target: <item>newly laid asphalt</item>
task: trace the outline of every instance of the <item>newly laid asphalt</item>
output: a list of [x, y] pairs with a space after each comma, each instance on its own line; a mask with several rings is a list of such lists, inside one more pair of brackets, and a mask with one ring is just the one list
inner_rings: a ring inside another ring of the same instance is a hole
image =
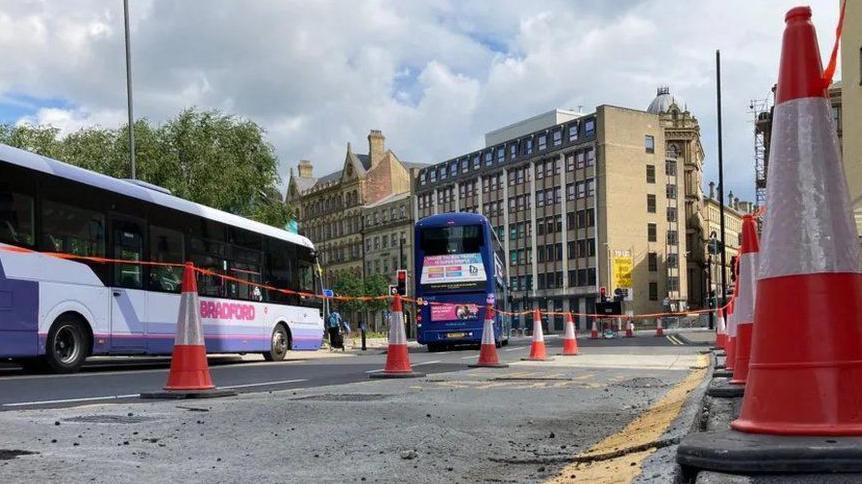
[[[69, 375], [28, 374], [14, 365], [0, 365], [0, 411], [25, 408], [47, 408], [76, 405], [93, 402], [137, 399], [140, 393], [159, 391], [165, 384], [170, 363], [168, 358], [101, 358], [88, 363], [80, 373]], [[214, 356], [210, 358], [212, 378], [217, 386], [239, 392], [257, 392], [340, 384], [368, 380], [369, 374], [379, 371], [384, 366], [385, 354], [379, 349], [371, 349], [364, 354], [320, 353], [291, 352], [287, 362], [266, 362], [235, 355]], [[472, 348], [430, 353], [421, 346], [410, 349], [411, 360], [417, 371], [432, 374], [462, 370], [477, 359], [478, 351]], [[584, 348], [611, 349], [616, 353], [649, 351], [649, 348], [671, 348], [685, 345], [684, 340], [674, 335], [662, 337], [644, 335], [634, 338], [599, 339], [579, 338], [579, 345]], [[504, 361], [517, 361], [529, 353], [530, 338], [512, 338], [510, 346], [500, 349], [500, 358]], [[549, 336], [547, 343], [550, 354], [561, 350], [561, 339]]]

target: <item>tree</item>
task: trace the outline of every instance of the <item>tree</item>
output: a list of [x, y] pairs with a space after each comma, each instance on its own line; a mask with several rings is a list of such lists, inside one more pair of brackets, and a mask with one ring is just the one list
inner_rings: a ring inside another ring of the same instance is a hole
[[[154, 125], [144, 118], [134, 123], [136, 163], [138, 179], [170, 189], [174, 195], [229, 212], [244, 216], [282, 228], [293, 215], [291, 208], [282, 205], [279, 190], [278, 161], [273, 148], [266, 140], [264, 130], [254, 122], [215, 110], [205, 111], [188, 109], [161, 125]], [[85, 128], [63, 137], [56, 127], [0, 124], [0, 142], [118, 178], [128, 178], [130, 174], [128, 146], [128, 125], [115, 129], [96, 127]]]
[[[363, 281], [360, 277], [348, 272], [338, 274], [332, 288], [336, 295], [340, 296], [357, 297], [365, 295], [365, 286]], [[359, 312], [365, 309], [365, 302], [351, 299], [346, 301], [336, 301], [335, 304], [340, 311], [347, 313], [354, 313]]]
[[[383, 275], [378, 273], [365, 278], [365, 294], [377, 296], [382, 295], [387, 295], [388, 293], [389, 280]], [[378, 311], [386, 309], [389, 307], [389, 302], [385, 299], [367, 301], [365, 309], [369, 311]]]

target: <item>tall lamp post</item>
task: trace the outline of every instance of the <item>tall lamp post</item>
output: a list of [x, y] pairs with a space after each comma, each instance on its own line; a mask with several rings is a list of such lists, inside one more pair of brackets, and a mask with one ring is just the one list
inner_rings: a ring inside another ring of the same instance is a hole
[[130, 174], [131, 179], [136, 179], [136, 164], [133, 125], [134, 121], [133, 108], [132, 80], [131, 65], [130, 42], [129, 15], [128, 0], [123, 0], [124, 14], [125, 42], [126, 77], [128, 116], [129, 159], [130, 163]]

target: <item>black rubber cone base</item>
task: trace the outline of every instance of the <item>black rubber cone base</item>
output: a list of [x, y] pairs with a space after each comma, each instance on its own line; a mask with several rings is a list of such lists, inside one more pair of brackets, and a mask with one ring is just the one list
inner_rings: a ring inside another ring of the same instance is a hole
[[684, 438], [677, 450], [677, 461], [682, 467], [711, 470], [727, 473], [840, 473], [862, 473], [862, 437], [798, 436], [782, 436], [746, 433], [730, 430], [728, 431], [693, 433]]
[[423, 373], [419, 373], [411, 371], [409, 372], [392, 372], [388, 373], [384, 371], [369, 374], [369, 378], [374, 379], [401, 378], [416, 378], [423, 377], [426, 375]]
[[713, 372], [713, 377], [718, 378], [729, 378], [733, 376], [733, 372], [723, 369], [718, 369]]
[[579, 354], [571, 354], [557, 353], [554, 355], [559, 356], [568, 357], [575, 356], [579, 356]]
[[216, 388], [211, 390], [198, 390], [194, 391], [174, 390], [166, 390], [154, 392], [147, 392], [139, 394], [141, 399], [197, 399], [218, 398], [238, 395], [237, 392], [229, 390], [221, 390]]
[[542, 358], [538, 358], [522, 357], [521, 360], [524, 361], [552, 361], [555, 359], [551, 357]]
[[468, 367], [471, 368], [481, 368], [485, 367], [490, 368], [508, 368], [509, 366], [508, 364], [502, 363], [475, 363], [473, 364], [469, 364]]
[[720, 357], [726, 357], [726, 353], [725, 350], [715, 351], [715, 356]]
[[714, 397], [725, 398], [736, 398], [744, 396], [745, 385], [731, 384], [728, 378], [715, 378], [709, 385], [707, 389], [707, 395]]

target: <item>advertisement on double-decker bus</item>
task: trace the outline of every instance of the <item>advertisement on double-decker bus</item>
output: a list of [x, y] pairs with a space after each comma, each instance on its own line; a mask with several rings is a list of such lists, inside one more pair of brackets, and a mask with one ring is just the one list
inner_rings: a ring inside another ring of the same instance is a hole
[[449, 289], [482, 287], [487, 281], [487, 276], [481, 254], [477, 253], [424, 256], [420, 283], [424, 285], [430, 285], [436, 288], [444, 288]]

